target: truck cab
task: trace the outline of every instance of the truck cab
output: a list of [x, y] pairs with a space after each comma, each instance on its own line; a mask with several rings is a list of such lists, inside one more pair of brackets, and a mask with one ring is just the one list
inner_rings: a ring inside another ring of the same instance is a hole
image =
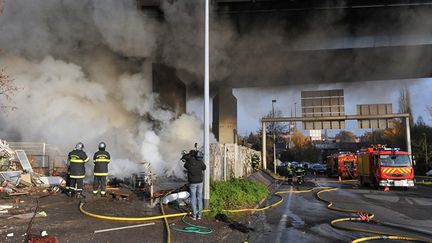
[[403, 187], [405, 188], [414, 186], [414, 171], [411, 159], [408, 153], [397, 148], [387, 148], [383, 146], [373, 147], [361, 151], [358, 155], [358, 170], [359, 176], [358, 176], [360, 183], [364, 185], [371, 184], [375, 187]]

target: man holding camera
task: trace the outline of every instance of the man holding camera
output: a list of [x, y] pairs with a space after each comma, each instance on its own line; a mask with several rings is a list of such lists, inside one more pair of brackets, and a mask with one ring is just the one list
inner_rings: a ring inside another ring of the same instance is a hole
[[[185, 161], [184, 167], [187, 171], [189, 185], [190, 195], [191, 193], [192, 213], [191, 218], [194, 220], [201, 219], [202, 213], [202, 207], [203, 177], [203, 171], [206, 170], [206, 166], [203, 161], [198, 159], [197, 156], [198, 155], [196, 150], [191, 150], [188, 155], [183, 155], [182, 160]], [[198, 211], [196, 210], [198, 206]]]

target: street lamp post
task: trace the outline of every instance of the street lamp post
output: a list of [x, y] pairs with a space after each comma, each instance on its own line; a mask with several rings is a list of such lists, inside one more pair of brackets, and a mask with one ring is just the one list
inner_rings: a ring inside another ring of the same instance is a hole
[[[275, 175], [276, 173], [276, 153], [275, 138], [276, 140], [275, 131], [275, 122], [273, 122], [273, 130], [272, 128], [273, 132], [273, 154], [274, 170]], [[274, 103], [276, 103], [276, 100], [272, 100], [272, 112], [273, 118], [275, 118]]]
[[209, 158], [210, 148], [209, 129], [210, 127], [209, 120], [210, 122], [209, 105], [210, 100], [209, 95], [209, 0], [206, 0], [205, 3], [205, 51], [204, 56], [205, 60], [204, 81], [204, 139], [203, 137], [204, 143], [204, 160], [206, 167], [204, 174], [204, 195], [203, 199], [204, 203], [204, 208], [207, 209], [209, 208], [210, 196], [210, 163]]
[[425, 154], [425, 162], [427, 166], [429, 166], [428, 159], [427, 143], [427, 137], [425, 133], [423, 133], [424, 138]]
[[[297, 104], [295, 101], [294, 106], [294, 116], [297, 117], [296, 112], [297, 111], [296, 108], [296, 104]], [[296, 122], [294, 122], [294, 129], [296, 129]]]

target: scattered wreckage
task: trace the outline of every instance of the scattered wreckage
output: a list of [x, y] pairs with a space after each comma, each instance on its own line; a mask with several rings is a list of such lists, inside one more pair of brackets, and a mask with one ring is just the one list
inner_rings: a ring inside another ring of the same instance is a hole
[[10, 196], [27, 195], [36, 192], [56, 192], [60, 190], [59, 186], [63, 185], [65, 182], [63, 178], [59, 176], [45, 176], [35, 172], [32, 167], [24, 150], [12, 150], [5, 140], [0, 140], [0, 192], [5, 192]]

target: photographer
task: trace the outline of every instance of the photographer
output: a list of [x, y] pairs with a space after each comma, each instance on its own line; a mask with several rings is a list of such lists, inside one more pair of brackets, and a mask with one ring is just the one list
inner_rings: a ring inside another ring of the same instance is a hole
[[[182, 160], [185, 161], [184, 167], [187, 171], [191, 200], [192, 214], [191, 216], [192, 220], [201, 219], [202, 213], [202, 202], [203, 180], [203, 171], [206, 170], [206, 166], [203, 161], [198, 159], [196, 150], [191, 150], [188, 155], [183, 155]], [[197, 210], [197, 203], [198, 205], [198, 213]]]

